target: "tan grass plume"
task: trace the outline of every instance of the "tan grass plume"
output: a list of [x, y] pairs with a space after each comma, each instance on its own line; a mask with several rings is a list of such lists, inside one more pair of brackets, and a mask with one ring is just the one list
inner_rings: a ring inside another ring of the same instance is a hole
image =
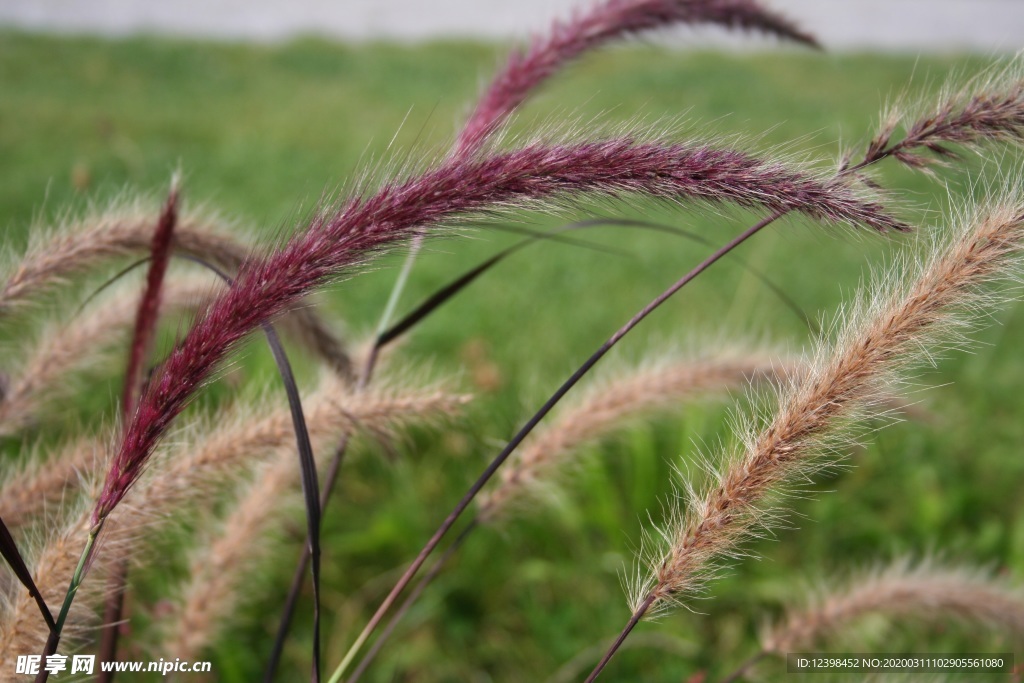
[[[202, 491], [208, 492], [250, 471], [283, 448], [293, 449], [295, 436], [289, 407], [281, 399], [276, 406], [254, 414], [252, 405], [244, 402], [229, 412], [215, 416], [216, 429], [206, 428], [198, 439], [186, 439], [179, 445], [158, 452], [137, 490], [131, 494], [137, 506], [149, 509], [174, 509], [183, 499], [195, 500]], [[386, 383], [356, 394], [335, 376], [324, 374], [319, 387], [303, 400], [304, 412], [310, 437], [314, 444], [326, 445], [335, 442], [343, 433], [360, 432], [376, 436], [408, 423], [422, 421], [427, 417], [455, 411], [468, 400], [467, 396], [453, 393], [439, 387], [390, 388]]]
[[[91, 527], [91, 496], [86, 495], [70, 505], [64, 521], [51, 526], [44, 541], [25, 555], [35, 582], [50, 609], [57, 610], [63, 601], [68, 585], [77, 565]], [[6, 596], [0, 604], [0, 670], [12, 673], [15, 669], [17, 655], [36, 654], [42, 651], [49, 635], [49, 629], [40, 617], [37, 605], [25, 590], [17, 590], [14, 594]], [[91, 581], [83, 584], [79, 590], [79, 600], [72, 608], [65, 626], [65, 648], [88, 637], [97, 617], [93, 609], [102, 597], [103, 581]], [[94, 569], [99, 575], [108, 568], [109, 563], [119, 557], [121, 539], [111, 537], [104, 540], [105, 547], [95, 556]], [[98, 494], [98, 484], [94, 479], [85, 486], [94, 495]], [[129, 502], [124, 514], [137, 513]]]
[[1024, 592], [1021, 588], [976, 567], [948, 565], [932, 560], [915, 561], [905, 557], [857, 574], [835, 586], [826, 584], [803, 600], [803, 604], [788, 608], [785, 615], [768, 626], [763, 632], [761, 649], [720, 682], [731, 683], [745, 679], [760, 662], [769, 656], [784, 657], [790, 653], [807, 652], [829, 640], [834, 640], [860, 620], [873, 616], [884, 618], [888, 621], [911, 621], [940, 624], [957, 623], [973, 627], [978, 626], [1018, 638], [1024, 636]]
[[742, 456], [730, 458], [714, 482], [702, 493], [692, 495], [689, 507], [662, 533], [668, 549], [653, 558], [650, 577], [641, 576], [631, 598], [636, 612], [655, 610], [698, 590], [720, 559], [736, 553], [740, 542], [771, 522], [773, 499], [823, 466], [834, 464], [839, 457], [835, 447], [840, 430], [874, 402], [913, 362], [928, 359], [935, 343], [962, 344], [962, 331], [978, 317], [963, 314], [990, 308], [983, 286], [991, 280], [1017, 276], [1024, 233], [1024, 199], [1017, 193], [990, 203], [988, 209], [967, 217], [949, 241], [935, 244], [927, 261], [917, 269], [902, 261], [875, 289], [871, 301], [863, 300], [849, 312], [834, 344], [822, 343], [807, 375], [779, 394], [777, 407], [763, 430], [750, 429]]
[[[140, 292], [120, 288], [114, 295], [105, 298], [81, 311], [70, 320], [46, 324], [37, 336], [38, 342], [31, 345], [19, 368], [7, 378], [0, 400], [0, 436], [14, 434], [32, 425], [46, 407], [63, 398], [75, 384], [68, 379], [74, 370], [89, 367], [106, 354], [117, 341], [126, 339], [134, 323]], [[210, 278], [195, 278], [168, 280], [162, 308], [166, 312], [182, 311], [200, 306], [209, 299], [217, 285]]]
[[1024, 636], [1024, 591], [977, 568], [944, 566], [933, 561], [914, 562], [904, 558], [851, 579], [838, 589], [824, 590], [804, 607], [790, 610], [785, 618], [768, 629], [762, 638], [763, 650], [768, 653], [781, 654], [813, 646], [856, 620], [871, 614], [881, 615], [891, 619], [931, 621], [953, 621], [975, 626], [983, 626], [1018, 637]]
[[501, 514], [512, 504], [545, 487], [560, 469], [567, 465], [573, 452], [603, 437], [632, 420], [677, 407], [688, 398], [711, 393], [724, 393], [764, 379], [785, 380], [794, 370], [792, 364], [782, 360], [773, 361], [764, 355], [737, 353], [703, 357], [677, 358], [667, 357], [621, 372], [595, 383], [571, 405], [562, 410], [557, 419], [544, 429], [535, 433], [514, 455], [511, 463], [500, 471], [500, 479], [496, 486], [480, 500], [479, 519], [486, 522]]
[[[5, 267], [0, 270], [0, 319], [22, 308], [73, 277], [91, 272], [117, 258], [148, 255], [160, 208], [141, 200], [121, 202], [101, 211], [93, 211], [81, 218], [64, 220], [57, 228], [34, 227], [30, 232], [32, 241], [24, 254], [7, 254]], [[252, 252], [251, 246], [238, 239], [221, 219], [186, 207], [181, 212], [172, 240], [174, 250], [220, 267], [233, 276]], [[345, 346], [326, 321], [308, 306], [298, 305], [284, 317], [283, 324], [299, 341], [347, 378], [353, 369]]]
[[42, 519], [48, 511], [57, 509], [78, 490], [82, 481], [102, 464], [110, 438], [111, 437], [85, 436], [76, 438], [58, 447], [47, 457], [40, 457], [38, 448], [32, 448], [20, 467], [11, 472], [5, 472], [0, 487], [0, 518], [13, 531], [34, 521]]
[[[215, 423], [220, 426], [207, 437], [167, 447], [155, 458], [150, 471], [111, 516], [93, 571], [105, 569], [104, 563], [138, 555], [141, 539], [164, 525], [177, 523], [217, 486], [221, 487], [266, 463], [278, 450], [295, 445], [288, 407], [277, 407], [254, 421], [251, 404], [238, 409], [235, 416], [219, 415]], [[422, 421], [431, 416], [454, 413], [469, 397], [454, 394], [439, 387], [388, 389], [385, 383], [379, 390], [353, 396], [335, 375], [326, 375], [322, 386], [305, 401], [307, 423], [312, 439], [323, 442], [346, 430], [364, 430], [376, 435], [393, 426]], [[90, 529], [91, 502], [88, 495], [68, 511], [63, 520], [53, 524], [44, 540], [29, 561], [36, 582], [50, 607], [60, 605]], [[48, 632], [27, 592], [21, 591], [0, 611], [0, 651], [0, 668], [11, 654], [41, 652]], [[83, 583], [90, 588], [76, 599], [76, 610], [67, 622], [73, 633], [91, 623], [90, 609], [101, 599], [102, 576]], [[298, 473], [293, 452], [287, 459], [292, 471]]]
[[[300, 508], [299, 473], [293, 450], [282, 448], [275, 457], [262, 466], [216, 531], [204, 533], [192, 555], [190, 576], [180, 588], [173, 614], [161, 618], [169, 626], [163, 642], [164, 656], [168, 658], [195, 659], [215, 640], [236, 607], [247, 599], [243, 589], [248, 574], [276, 545], [271, 539], [283, 524], [292, 518], [286, 514], [291, 506]], [[397, 392], [392, 390], [367, 390], [351, 400], [362, 409], [362, 416], [350, 418], [357, 424], [378, 423], [378, 427], [369, 430], [371, 435], [419, 422], [449, 420], [459, 412], [469, 398], [434, 387]]]

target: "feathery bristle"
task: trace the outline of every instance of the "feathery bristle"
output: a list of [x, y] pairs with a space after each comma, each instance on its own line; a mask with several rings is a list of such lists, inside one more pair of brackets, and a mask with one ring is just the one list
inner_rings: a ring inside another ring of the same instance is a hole
[[[50, 608], [61, 605], [91, 529], [91, 505], [89, 500], [82, 500], [71, 507], [65, 519], [49, 528], [46, 540], [28, 560], [36, 585]], [[20, 591], [0, 606], [0, 669], [14, 671], [16, 656], [42, 651], [49, 636], [49, 629], [40, 617], [36, 604], [26, 591]], [[82, 586], [79, 597], [65, 624], [65, 632], [71, 642], [86, 637], [89, 627], [96, 621], [92, 608], [100, 598], [102, 582], [91, 582]], [[105, 553], [99, 553], [95, 563], [101, 571], [118, 554], [115, 547], [107, 547]], [[111, 546], [122, 539], [110, 537], [106, 542]], [[126, 512], [131, 505], [125, 505]]]
[[[44, 295], [54, 287], [77, 275], [88, 272], [116, 258], [146, 254], [153, 238], [157, 210], [141, 202], [134, 202], [68, 221], [56, 229], [34, 228], [32, 243], [25, 253], [11, 260], [10, 271], [0, 288], [0, 312], [6, 313]], [[218, 220], [194, 212], [182, 211], [172, 242], [177, 249], [234, 271], [250, 252], [250, 248], [231, 236]]]
[[[922, 113], [913, 114], [894, 108], [885, 116], [882, 127], [869, 144], [863, 159], [856, 167], [861, 168], [890, 156], [910, 168], [924, 170], [958, 156], [948, 145], [975, 146], [985, 141], [1024, 142], [1024, 67], [1019, 59], [995, 75], [987, 74], [974, 79]], [[892, 138], [901, 124], [905, 131], [903, 137], [894, 143]]]
[[46, 458], [29, 457], [17, 472], [6, 472], [0, 487], [0, 516], [12, 531], [37, 520], [52, 509], [56, 509], [77, 490], [84, 477], [94, 472], [103, 464], [110, 441], [109, 437], [90, 436], [78, 438], [57, 449]]
[[[240, 405], [228, 414], [220, 414], [214, 418], [215, 429], [175, 447], [160, 452], [151, 465], [149, 474], [132, 497], [138, 507], [150, 510], [173, 510], [185, 500], [197, 500], [205, 493], [235, 479], [281, 449], [294, 447], [294, 432], [291, 415], [286, 404], [256, 415], [251, 405]], [[432, 416], [455, 414], [469, 397], [451, 393], [439, 387], [391, 389], [384, 383], [378, 388], [354, 394], [331, 375], [325, 375], [320, 388], [303, 400], [307, 428], [314, 443], [327, 444], [339, 438], [342, 433], [359, 432], [377, 436], [410, 421], [422, 421]]]
[[[8, 378], [6, 389], [0, 397], [0, 435], [14, 434], [33, 424], [47, 405], [64, 396], [74, 385], [68, 377], [76, 369], [92, 365], [109, 352], [116, 342], [124, 339], [132, 326], [140, 298], [138, 293], [120, 288], [113, 296], [105, 297], [82, 311], [69, 322], [47, 324], [16, 374]], [[214, 284], [204, 277], [168, 281], [164, 297], [164, 309], [173, 312], [195, 309], [211, 299]]]

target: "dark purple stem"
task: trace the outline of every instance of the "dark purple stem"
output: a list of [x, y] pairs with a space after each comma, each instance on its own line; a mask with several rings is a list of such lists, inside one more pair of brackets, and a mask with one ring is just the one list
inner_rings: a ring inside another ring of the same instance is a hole
[[[279, 665], [285, 641], [292, 622], [311, 557], [309, 543], [303, 545], [282, 612], [269, 660], [264, 672], [264, 683], [271, 683]], [[339, 476], [351, 435], [345, 434], [336, 448], [328, 468], [320, 494], [320, 510], [322, 515], [328, 503]], [[376, 366], [382, 344], [378, 342], [372, 348], [357, 382], [356, 390], [361, 391], [369, 384]]]
[[442, 569], [468, 538], [472, 531], [479, 526], [479, 518], [475, 518], [470, 522], [436, 562], [405, 599], [353, 672], [347, 683], [356, 683], [375, 658], [405, 615], [431, 582], [439, 575]]
[[414, 577], [425, 561], [461, 515], [498, 469], [541, 421], [554, 407], [611, 348], [651, 313], [679, 290], [728, 253], [765, 227], [785, 214], [786, 210], [779, 210], [746, 230], [708, 257], [696, 267], [644, 307], [617, 331], [574, 372], [527, 422], [492, 462], [449, 514], [386, 597], [368, 623], [359, 638], [363, 640], [373, 633], [400, 594]]
[[586, 679], [584, 683], [593, 683], [604, 669], [629, 635], [642, 618], [654, 603], [656, 599], [656, 595], [651, 593], [644, 601], [631, 617], [629, 621], [617, 638], [607, 651], [595, 668]]

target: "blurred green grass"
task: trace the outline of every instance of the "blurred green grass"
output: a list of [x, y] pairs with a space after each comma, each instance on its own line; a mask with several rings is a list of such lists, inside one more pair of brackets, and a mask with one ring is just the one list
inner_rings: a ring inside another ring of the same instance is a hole
[[[313, 39], [265, 47], [144, 38], [115, 41], [5, 33], [0, 34], [0, 213], [7, 245], [22, 245], [34, 217], [44, 224], [67, 209], [113, 198], [126, 189], [159, 195], [175, 167], [184, 170], [187, 201], [209, 204], [269, 241], [294, 229], [322, 197], [441, 155], [478, 88], [505, 48], [465, 43], [336, 45]], [[608, 673], [609, 680], [677, 680], [705, 667], [722, 674], [753, 650], [760, 619], [816, 575], [904, 553], [937, 553], [1019, 576], [1024, 572], [1022, 401], [1024, 317], [1016, 305], [1000, 311], [972, 354], [953, 353], [919, 381], [931, 390], [915, 395], [934, 420], [894, 425], [852, 456], [852, 469], [822, 477], [810, 499], [796, 501], [792, 527], [753, 547], [763, 561], [745, 561], [712, 587], [711, 598], [643, 629], [680, 639], [685, 656], [641, 649], [623, 653]], [[335, 664], [393, 578], [520, 421], [611, 332], [706, 253], [706, 248], [675, 237], [608, 228], [584, 236], [621, 254], [544, 243], [507, 261], [422, 325], [402, 350], [405, 363], [472, 380], [474, 364], [497, 370], [497, 380], [455, 430], [413, 433], [395, 464], [368, 453], [351, 461], [325, 531], [325, 661]], [[591, 453], [568, 481], [565, 499], [551, 509], [475, 536], [382, 657], [369, 680], [542, 680], [583, 649], [607, 641], [627, 619], [618, 576], [671, 488], [672, 466], [693, 461], [694, 445], [729, 441], [726, 403], [712, 403], [637, 427]], [[721, 138], [755, 149], [832, 162], [841, 147], [868, 139], [885, 102], [912, 82], [921, 93], [933, 93], [949, 71], [976, 72], [987, 62], [967, 56], [921, 58], [788, 52], [728, 55], [634, 46], [589, 57], [552, 83], [515, 121], [515, 132], [568, 129], [582, 136], [595, 125], [648, 123], [673, 135]], [[731, 261], [711, 270], [634, 332], [612, 362], [643, 358], [656, 348], [737, 341], [798, 350], [807, 343], [808, 330], [762, 283]], [[786, 220], [741, 250], [741, 257], [765, 272], [811, 316], [829, 318], [870, 268], [881, 265], [905, 242]], [[259, 674], [291, 568], [287, 553], [253, 582], [252, 600], [211, 654], [219, 681], [251, 681]], [[406, 306], [515, 239], [499, 229], [466, 227], [467, 239], [435, 240], [413, 274]], [[323, 305], [358, 337], [373, 329], [402, 256], [392, 254], [368, 272], [331, 287]], [[720, 244], [757, 217], [746, 212], [600, 203], [581, 207], [572, 217], [619, 216], [650, 219], [693, 230]], [[941, 223], [947, 197], [941, 185], [890, 167], [879, 176], [905, 198], [904, 214], [922, 225]], [[891, 648], [979, 651], [999, 645], [935, 627], [898, 635], [881, 644]], [[304, 673], [308, 654], [307, 617], [300, 615], [286, 666]], [[568, 218], [527, 214], [508, 219], [548, 228]], [[143, 597], [166, 590], [170, 577], [141, 577]], [[271, 381], [270, 363], [255, 349], [251, 364]]]

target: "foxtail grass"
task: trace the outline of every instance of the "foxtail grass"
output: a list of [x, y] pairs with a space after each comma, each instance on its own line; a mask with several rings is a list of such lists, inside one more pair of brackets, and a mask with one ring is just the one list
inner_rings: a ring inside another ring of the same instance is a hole
[[902, 261], [849, 311], [834, 343], [822, 343], [806, 376], [780, 395], [770, 420], [760, 429], [749, 428], [742, 454], [726, 458], [726, 464], [704, 491], [693, 493], [685, 510], [673, 512], [671, 523], [659, 532], [666, 548], [651, 555], [649, 575], [641, 574], [631, 592], [632, 616], [625, 629], [587, 680], [594, 681], [639, 620], [696, 594], [726, 558], [739, 554], [743, 541], [776, 523], [780, 512], [778, 497], [822, 468], [835, 465], [840, 459], [837, 445], [857, 418], [863, 416], [889, 387], [923, 359], [927, 361], [937, 345], [964, 344], [963, 330], [977, 322], [977, 313], [990, 309], [993, 295], [985, 288], [993, 281], [1017, 277], [1024, 238], [1024, 198], [1013, 192], [962, 218], [947, 242], [937, 241], [921, 267]]
[[[1024, 138], [1024, 71], [1019, 60], [997, 70], [991, 70], [959, 86], [947, 85], [944, 94], [938, 98], [938, 103], [910, 106], [900, 103], [893, 105], [883, 117], [882, 125], [866, 148], [861, 166], [875, 163], [886, 158], [891, 158], [908, 167], [926, 171], [935, 164], [948, 165], [959, 157], [957, 148], [975, 149], [984, 142], [1009, 142], [1019, 144]], [[849, 163], [847, 159], [842, 165], [845, 170]]]
[[[676, 390], [665, 370], [641, 386], [619, 386], [604, 400], [592, 397], [545, 432], [530, 433], [597, 362], [647, 315], [733, 249], [781, 217], [795, 213], [818, 222], [851, 225], [882, 233], [910, 229], [884, 206], [864, 171], [884, 158], [924, 170], [984, 141], [1019, 141], [1023, 132], [1020, 79], [1016, 75], [947, 99], [935, 112], [887, 119], [858, 162], [844, 158], [837, 174], [823, 174], [773, 158], [702, 143], [675, 143], [628, 134], [592, 139], [528, 142], [504, 151], [488, 142], [526, 98], [566, 63], [611, 40], [675, 23], [711, 23], [759, 31], [809, 44], [814, 40], [753, 0], [607, 0], [553, 28], [511, 59], [484, 95], [450, 153], [424, 170], [384, 181], [379, 187], [321, 207], [300, 230], [275, 250], [256, 254], [190, 226], [186, 212], [155, 239], [176, 241], [175, 249], [231, 271], [228, 289], [202, 304], [195, 323], [143, 387], [141, 376], [154, 325], [159, 286], [143, 299], [126, 381], [124, 424], [101, 469], [78, 451], [13, 479], [38, 503], [14, 509], [25, 521], [60, 510], [32, 559], [32, 568], [48, 604], [60, 607], [55, 627], [30, 629], [35, 607], [11, 590], [4, 609], [3, 647], [54, 653], [64, 625], [81, 632], [98, 592], [82, 583], [90, 567], [102, 571], [139, 553], [144, 534], [185, 517], [257, 469], [254, 485], [225, 519], [225, 534], [200, 547], [171, 651], [194, 654], [211, 638], [237, 598], [237, 577], [229, 574], [273, 520], [264, 500], [286, 498], [296, 478], [281, 452], [297, 431], [311, 555], [318, 558], [319, 515], [350, 439], [362, 429], [377, 434], [430, 400], [412, 396], [407, 404], [373, 405], [383, 394], [370, 382], [379, 346], [357, 371], [334, 332], [301, 304], [305, 296], [335, 278], [355, 272], [378, 253], [508, 209], [571, 207], [584, 197], [618, 201], [626, 196], [672, 202], [738, 206], [767, 216], [710, 255], [622, 326], [564, 383], [490, 464], [397, 582], [334, 674], [335, 681], [460, 515], [522, 442], [525, 447], [435, 568], [439, 568], [477, 523], [492, 521], [544, 481], [580, 445], [600, 436], [630, 414], [650, 410]], [[873, 415], [929, 344], [959, 345], [966, 315], [991, 305], [982, 287], [1016, 267], [1024, 210], [1018, 193], [964, 223], [971, 228], [914, 272], [918, 280], [891, 275], [872, 300], [860, 302], [832, 345], [824, 344], [808, 370], [784, 371], [791, 381], [762, 425], [749, 428], [745, 443], [662, 533], [665, 543], [633, 597], [631, 621], [588, 679], [594, 680], [641, 618], [696, 595], [724, 559], [742, 552], [743, 541], [774, 522], [782, 495], [818, 470], [838, 462], [843, 439], [860, 417]], [[304, 408], [288, 372], [290, 413], [247, 414], [200, 434], [177, 432], [185, 447], [165, 443], [173, 422], [248, 333], [284, 317], [295, 321], [308, 345], [341, 373], [344, 398], [307, 395]], [[25, 303], [109, 260], [151, 250], [154, 215], [147, 215], [148, 226], [88, 225], [77, 243], [55, 238], [44, 250], [34, 245], [0, 286], [0, 316], [12, 316]], [[306, 430], [316, 439], [339, 444], [321, 495]], [[167, 249], [153, 249], [152, 274], [167, 267]], [[314, 627], [314, 681], [319, 677], [319, 636]], [[762, 372], [729, 367], [729, 377]]]
[[786, 18], [753, 0], [604, 0], [576, 13], [570, 19], [555, 21], [547, 32], [537, 36], [525, 49], [511, 53], [503, 67], [493, 79], [460, 132], [455, 148], [457, 155], [475, 152], [533, 92], [568, 63], [608, 43], [632, 35], [681, 24], [712, 24], [740, 30], [758, 31], [782, 39], [817, 47], [817, 41]]
[[[120, 289], [91, 303], [69, 319], [63, 318], [43, 325], [37, 336], [38, 341], [32, 345], [16, 370], [12, 370], [6, 379], [5, 390], [0, 398], [0, 435], [11, 435], [20, 432], [41, 420], [47, 408], [68, 397], [76, 385], [71, 379], [77, 370], [94, 367], [106, 356], [110, 355], [117, 342], [126, 340], [135, 318], [140, 299], [139, 294]], [[165, 292], [164, 309], [173, 314], [198, 308], [210, 300], [215, 285], [207, 279], [190, 277], [171, 280]]]
[[[149, 253], [159, 212], [145, 200], [121, 200], [102, 210], [93, 210], [80, 217], [67, 217], [55, 227], [40, 225], [32, 227], [30, 245], [24, 253], [7, 253], [0, 274], [0, 321], [15, 315], [52, 293], [54, 289], [82, 275], [125, 258], [145, 256]], [[182, 207], [171, 240], [175, 252], [211, 263], [233, 274], [251, 254], [252, 247], [239, 239], [223, 220], [207, 213]], [[285, 317], [286, 323], [311, 351], [344, 376], [351, 373], [351, 363], [344, 343], [321, 316], [308, 306], [298, 306]]]
[[251, 331], [280, 314], [316, 286], [365, 260], [368, 251], [378, 251], [432, 225], [515, 202], [530, 203], [595, 193], [613, 197], [628, 192], [667, 199], [715, 201], [798, 211], [814, 218], [848, 222], [881, 231], [908, 229], [874, 202], [863, 199], [847, 185], [817, 181], [814, 176], [739, 152], [698, 145], [668, 144], [619, 138], [601, 142], [529, 145], [518, 150], [470, 160], [449, 160], [418, 176], [386, 184], [371, 197], [350, 199], [338, 209], [319, 212], [310, 225], [268, 258], [244, 263], [232, 287], [209, 307], [161, 367], [145, 392], [116, 452], [92, 515], [97, 529], [139, 478], [156, 444], [197, 387], [208, 378], [226, 354]]
[[[75, 497], [82, 484], [103, 465], [110, 438], [106, 436], [80, 436], [54, 448], [31, 447], [17, 469], [6, 472], [0, 485], [0, 516], [11, 530], [17, 532], [20, 528], [53, 517], [68, 500]], [[41, 453], [48, 450], [47, 456]]]
[[858, 621], [870, 616], [880, 616], [891, 622], [939, 624], [958, 623], [970, 627], [982, 627], [1013, 638], [1024, 637], [1024, 594], [1019, 587], [978, 568], [952, 565], [934, 560], [914, 561], [904, 558], [857, 574], [835, 585], [829, 580], [801, 605], [791, 607], [784, 616], [773, 623], [763, 632], [761, 649], [720, 682], [731, 683], [741, 679], [762, 660], [769, 656], [783, 657], [790, 652], [806, 651], [826, 641], [834, 641]]
[[936, 560], [914, 562], [905, 558], [859, 573], [837, 586], [823, 585], [805, 606], [788, 609], [787, 615], [767, 629], [762, 638], [763, 651], [778, 654], [814, 646], [867, 615], [881, 615], [893, 621], [915, 621], [923, 623], [958, 622], [971, 627], [983, 627], [1017, 638], [1024, 636], [1024, 592], [1007, 580], [977, 568], [947, 564]]
[[[163, 641], [167, 658], [196, 659], [224, 626], [238, 605], [246, 600], [245, 577], [271, 549], [275, 532], [288, 517], [288, 508], [297, 506], [298, 473], [294, 463], [294, 453], [281, 449], [277, 456], [266, 462], [249, 484], [244, 487], [235, 505], [214, 534], [209, 534], [193, 553], [189, 578], [180, 589], [173, 613], [166, 615], [170, 633]], [[397, 429], [417, 423], [451, 422], [469, 398], [437, 388], [427, 388], [417, 391], [404, 390], [389, 397], [387, 389], [377, 388], [349, 397], [353, 406], [358, 408], [360, 415], [350, 414], [345, 434], [367, 433], [374, 438], [393, 437]], [[310, 419], [326, 423], [334, 422], [311, 412]]]

